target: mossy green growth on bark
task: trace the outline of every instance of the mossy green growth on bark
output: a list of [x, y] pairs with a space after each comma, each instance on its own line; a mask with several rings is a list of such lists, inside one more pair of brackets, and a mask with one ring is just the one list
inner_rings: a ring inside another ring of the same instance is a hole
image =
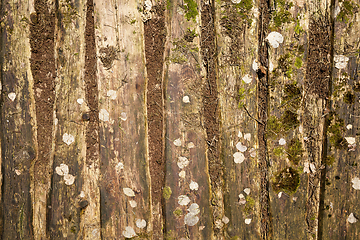
[[294, 165], [298, 165], [301, 159], [302, 159], [302, 155], [304, 151], [302, 147], [302, 144], [298, 138], [293, 138], [288, 145], [287, 150], [286, 150], [288, 158]]
[[279, 193], [277, 192], [283, 191], [288, 194], [292, 194], [295, 193], [300, 183], [300, 177], [299, 173], [295, 169], [291, 167], [287, 167], [282, 170], [276, 174], [274, 179], [272, 182], [272, 186], [275, 192]]
[[326, 122], [327, 126], [328, 126], [327, 131], [329, 136], [329, 140], [332, 148], [333, 147], [336, 149], [346, 149], [348, 145], [346, 140], [343, 136], [343, 135], [345, 131], [345, 127], [344, 120], [340, 118], [333, 112], [331, 112]]
[[348, 91], [344, 94], [344, 99], [343, 97], [344, 102], [348, 104], [352, 104], [355, 103], [355, 95], [352, 93], [354, 92]]
[[274, 3], [275, 7], [275, 11], [273, 11], [272, 16], [272, 23], [270, 27], [271, 30], [274, 30], [279, 27], [284, 23], [289, 23], [295, 20], [294, 19], [292, 16], [292, 15], [289, 10], [293, 7], [293, 3], [285, 0], [275, 0]]
[[197, 5], [196, 1], [192, 0], [184, 0], [185, 5], [183, 5], [183, 7], [185, 11], [185, 17], [189, 22], [192, 19], [195, 23], [196, 21], [196, 17], [198, 14]]
[[167, 187], [164, 187], [163, 192], [163, 196], [166, 200], [170, 199], [170, 197], [172, 193], [172, 191], [170, 187], [169, 186], [165, 186]]
[[342, 3], [340, 9], [340, 11], [337, 16], [336, 19], [343, 22], [348, 23], [351, 17], [352, 18], [355, 12], [356, 13], [357, 13], [359, 8], [359, 5], [353, 1], [341, 0], [339, 0], [339, 3]]

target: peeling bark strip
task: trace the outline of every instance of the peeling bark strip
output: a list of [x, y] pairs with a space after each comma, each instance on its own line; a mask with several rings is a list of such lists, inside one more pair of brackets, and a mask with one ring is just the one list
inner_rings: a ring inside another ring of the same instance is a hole
[[[271, 239], [272, 235], [271, 216], [269, 204], [269, 174], [268, 172], [269, 164], [266, 134], [266, 129], [268, 117], [268, 103], [269, 91], [268, 87], [269, 81], [269, 71], [268, 69], [269, 65], [268, 61], [269, 57], [268, 50], [268, 44], [265, 39], [268, 33], [268, 27], [270, 18], [269, 14], [270, 10], [270, 0], [260, 0], [259, 13], [260, 11], [259, 22], [259, 37], [258, 60], [260, 67], [257, 73], [258, 77], [257, 90], [258, 100], [257, 98], [258, 108], [258, 141], [259, 145], [258, 154], [258, 162], [260, 173], [260, 212], [261, 224], [260, 231], [262, 239]], [[263, 71], [264, 68], [267, 71]]]
[[[201, 10], [201, 26], [202, 24], [200, 39], [201, 53], [206, 74], [205, 83], [202, 90], [203, 98], [203, 108], [204, 126], [206, 130], [207, 154], [209, 171], [212, 193], [211, 199], [213, 208], [213, 221], [221, 220], [224, 214], [223, 197], [223, 160], [220, 156], [219, 131], [219, 120], [220, 116], [218, 104], [217, 68], [217, 58], [215, 36], [215, 25], [214, 27], [215, 15], [213, 1], [202, 1]], [[215, 228], [215, 236], [220, 239], [222, 234], [220, 231], [221, 228]]]
[[164, 188], [165, 174], [164, 143], [164, 110], [163, 87], [163, 64], [166, 35], [165, 22], [165, 5], [159, 5], [154, 7], [154, 12], [152, 18], [144, 23], [145, 46], [146, 66], [148, 79], [147, 90], [147, 109], [149, 156], [149, 165], [151, 180], [152, 209], [153, 215], [153, 239], [161, 239], [163, 235], [164, 214], [163, 211], [162, 189]]

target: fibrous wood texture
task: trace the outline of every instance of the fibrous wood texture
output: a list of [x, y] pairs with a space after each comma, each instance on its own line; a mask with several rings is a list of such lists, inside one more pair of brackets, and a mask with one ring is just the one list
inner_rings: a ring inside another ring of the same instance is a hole
[[40, 0], [14, 1], [2, 0], [0, 7], [1, 118], [1, 157], [0, 230], [1, 239], [252, 239], [357, 239], [359, 232], [359, 211], [360, 177], [358, 167], [359, 81], [358, 77], [359, 43], [358, 39], [360, 2], [353, 0], [169, 0], [165, 1], [137, 0]]

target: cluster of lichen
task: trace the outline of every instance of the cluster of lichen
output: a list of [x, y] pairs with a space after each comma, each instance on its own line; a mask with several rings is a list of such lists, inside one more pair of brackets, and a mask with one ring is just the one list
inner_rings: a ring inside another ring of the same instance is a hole
[[271, 116], [268, 118], [267, 125], [267, 137], [271, 138], [275, 138], [276, 137], [281, 133], [285, 133], [290, 130], [294, 129], [298, 126], [299, 126], [298, 114], [290, 110], [286, 110], [283, 114], [279, 120], [276, 116]]
[[289, 11], [293, 6], [293, 3], [285, 0], [275, 0], [274, 3], [276, 9], [272, 14], [272, 23], [270, 27], [271, 30], [274, 30], [279, 27], [284, 23], [289, 23], [293, 21], [294, 21], [294, 19]]
[[188, 21], [192, 20], [191, 19], [195, 22], [196, 21], [196, 17], [198, 14], [197, 5], [196, 1], [192, 0], [184, 0], [184, 4], [185, 3], [182, 7], [185, 11], [185, 16]]
[[172, 193], [172, 191], [170, 187], [168, 186], [167, 186], [163, 188], [163, 195], [164, 199], [168, 200], [168, 198], [169, 200]]
[[339, 0], [339, 3], [342, 3], [340, 9], [340, 11], [337, 16], [336, 19], [343, 22], [348, 23], [350, 19], [354, 14], [358, 12], [359, 5], [353, 1], [343, 0]]
[[235, 4], [235, 8], [237, 9], [237, 12], [241, 18], [242, 19], [246, 22], [247, 22], [248, 26], [250, 26], [253, 20], [252, 19], [251, 10], [253, 7], [253, 1], [251, 0], [243, 0], [239, 2], [241, 3]]
[[302, 147], [302, 144], [298, 138], [293, 138], [288, 145], [286, 151], [288, 159], [295, 165], [298, 165], [302, 157], [304, 151]]
[[292, 54], [288, 52], [288, 53], [285, 54], [280, 56], [278, 60], [278, 64], [276, 68], [273, 70], [273, 74], [274, 78], [276, 78], [282, 75], [287, 77], [287, 78], [291, 79], [293, 71], [292, 66], [293, 62], [293, 58]]
[[328, 127], [327, 130], [329, 137], [329, 139], [331, 146], [337, 149], [346, 149], [348, 144], [346, 140], [343, 136], [343, 135], [345, 131], [345, 127], [344, 120], [340, 118], [339, 118], [337, 114], [333, 112], [331, 112], [330, 114], [329, 112], [329, 117], [327, 118], [326, 123]]
[[180, 217], [183, 213], [181, 209], [177, 208], [178, 209], [174, 210], [173, 214], [177, 217]]
[[290, 167], [287, 167], [275, 174], [275, 176], [272, 182], [273, 191], [278, 192], [282, 191], [288, 194], [292, 194], [295, 193], [300, 183], [300, 176], [298, 172], [294, 168]]
[[290, 107], [291, 109], [296, 110], [300, 108], [301, 98], [301, 87], [298, 86], [296, 81], [293, 81], [295, 82], [285, 84], [284, 89], [284, 95], [282, 98], [282, 104], [286, 106], [286, 107]]
[[254, 211], [255, 201], [252, 197], [248, 196], [246, 196], [246, 203], [244, 207], [243, 211], [245, 215], [249, 215], [250, 214]]

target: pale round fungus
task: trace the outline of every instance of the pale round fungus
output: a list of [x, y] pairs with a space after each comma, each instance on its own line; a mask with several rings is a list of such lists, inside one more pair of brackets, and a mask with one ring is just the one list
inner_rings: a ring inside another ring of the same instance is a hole
[[252, 219], [248, 218], [245, 219], [245, 224], [249, 225], [250, 224]]
[[241, 205], [246, 204], [246, 199], [244, 195], [243, 194], [239, 194], [239, 204], [243, 204]]
[[199, 187], [198, 183], [193, 181], [192, 180], [189, 186], [191, 190], [196, 190], [197, 191]]
[[55, 171], [58, 175], [63, 176], [69, 173], [69, 169], [68, 165], [64, 164], [59, 164], [61, 165], [57, 167], [56, 166]]
[[137, 202], [133, 200], [130, 200], [129, 203], [132, 208], [135, 208], [137, 206]]
[[250, 157], [256, 157], [256, 152], [255, 148], [251, 148], [249, 151], [250, 155]]
[[14, 101], [16, 97], [16, 93], [12, 92], [8, 94], [9, 99], [12, 101]]
[[249, 195], [251, 191], [250, 188], [245, 188], [244, 191], [247, 195]]
[[241, 152], [245, 152], [247, 149], [247, 147], [241, 144], [243, 143], [239, 142], [236, 144], [236, 148]]
[[189, 226], [193, 226], [197, 224], [199, 220], [199, 217], [191, 213], [187, 213], [189, 214], [186, 214], [184, 219], [184, 223]]
[[350, 124], [349, 124], [345, 127], [349, 130], [350, 130], [354, 127]]
[[145, 0], [144, 5], [145, 5], [145, 9], [146, 11], [150, 11], [152, 7], [152, 2], [149, 0]]
[[356, 177], [351, 180], [351, 181], [353, 185], [352, 186], [354, 189], [359, 190], [360, 190], [360, 179], [357, 177]]
[[136, 226], [141, 229], [145, 228], [147, 223], [146, 224], [146, 220], [142, 219], [137, 219], [136, 222]]
[[185, 171], [181, 171], [179, 174], [179, 177], [184, 178], [186, 177], [186, 172]]
[[190, 150], [191, 149], [195, 147], [194, 143], [193, 142], [189, 142], [187, 146]]
[[243, 137], [243, 135], [241, 131], [238, 132], [238, 137], [241, 138]]
[[274, 69], [274, 66], [272, 62], [270, 62], [269, 65], [269, 70], [271, 73]]
[[234, 162], [238, 164], [243, 162], [245, 159], [245, 158], [244, 154], [240, 152], [237, 152], [233, 154], [234, 160]]
[[351, 145], [355, 144], [356, 140], [355, 137], [345, 137], [346, 141]]
[[246, 74], [242, 79], [244, 82], [248, 84], [251, 83], [252, 79], [252, 77], [248, 74]]
[[70, 174], [66, 174], [65, 176], [64, 174], [64, 180], [66, 185], [71, 185], [73, 184], [75, 180], [75, 176], [74, 176]]
[[347, 64], [349, 60], [349, 58], [343, 55], [335, 55], [334, 57], [335, 67], [339, 69], [343, 69], [346, 68]]
[[281, 198], [282, 194], [282, 192], [279, 192], [278, 194], [278, 198]]
[[175, 139], [173, 143], [175, 144], [173, 145], [180, 147], [182, 143], [181, 142], [180, 138], [176, 139]]
[[286, 144], [286, 140], [283, 138], [282, 137], [279, 141], [279, 145], [285, 145]]
[[228, 224], [230, 220], [229, 219], [229, 218], [225, 216], [222, 218], [222, 221], [224, 224]]
[[136, 236], [137, 236], [137, 235], [132, 227], [128, 226], [126, 227], [125, 228], [125, 229], [122, 233], [125, 238], [132, 238]]
[[109, 114], [107, 110], [103, 109], [102, 108], [99, 112], [99, 119], [106, 122], [109, 121]]
[[130, 188], [123, 188], [123, 191], [126, 196], [130, 197], [134, 197], [135, 195], [134, 191]]
[[115, 100], [117, 97], [117, 92], [114, 90], [108, 90], [107, 93], [107, 98], [108, 96], [111, 100]]
[[196, 215], [200, 213], [200, 209], [198, 204], [196, 203], [192, 203], [188, 209], [188, 212], [193, 214]]
[[316, 168], [314, 163], [310, 163], [309, 167], [310, 165], [310, 169], [314, 174], [316, 172]]
[[348, 222], [351, 223], [356, 223], [358, 221], [356, 217], [355, 217], [353, 213], [351, 213], [347, 219]]
[[19, 175], [17, 176], [21, 175], [21, 171], [17, 169], [13, 170], [15, 171], [16, 175]]
[[77, 102], [80, 106], [81, 105], [84, 103], [84, 100], [80, 98], [78, 100], [77, 98]]
[[278, 32], [271, 32], [266, 38], [266, 39], [270, 44], [273, 48], [275, 48], [279, 47], [279, 44], [283, 43], [284, 39], [282, 35]]
[[186, 103], [190, 103], [190, 101], [189, 96], [184, 96], [183, 98], [183, 102]]
[[251, 133], [247, 133], [244, 135], [244, 139], [248, 141], [252, 140], [251, 139]]
[[190, 201], [189, 197], [185, 195], [180, 195], [178, 198], [178, 204], [182, 205], [183, 206], [188, 205]]
[[70, 134], [66, 133], [64, 133], [62, 138], [63, 142], [67, 144], [68, 145], [72, 144], [75, 140], [74, 136]]
[[177, 164], [180, 169], [184, 168], [184, 167], [188, 166], [189, 162], [189, 160], [185, 157], [178, 157], [178, 159]]
[[85, 195], [84, 191], [81, 191], [79, 196], [81, 197], [79, 198], [84, 198], [85, 196]]
[[125, 112], [121, 112], [120, 117], [121, 120], [126, 121], [127, 119], [127, 114]]
[[238, 4], [242, 1], [240, 0], [231, 0], [231, 2], [235, 4]]
[[252, 64], [252, 67], [254, 71], [257, 71], [259, 68], [259, 64], [257, 60], [255, 58]]

